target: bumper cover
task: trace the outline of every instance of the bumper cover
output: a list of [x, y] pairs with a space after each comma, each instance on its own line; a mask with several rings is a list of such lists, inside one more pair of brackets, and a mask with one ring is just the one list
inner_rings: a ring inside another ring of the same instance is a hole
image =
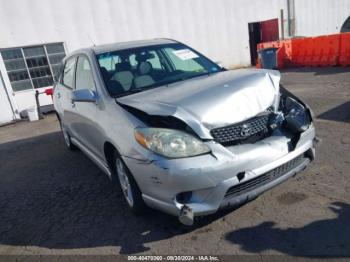
[[[310, 159], [306, 157], [302, 157], [300, 162], [291, 169], [284, 173], [273, 175], [275, 174], [271, 174], [273, 177], [268, 182], [264, 183], [263, 182], [258, 186], [246, 192], [239, 194], [231, 196], [225, 196], [224, 200], [221, 203], [220, 208], [225, 208], [229, 207], [236, 206], [249, 201], [255, 198], [259, 195], [277, 185], [285, 181], [292, 176], [296, 175], [299, 172], [306, 168], [306, 166], [310, 163]], [[272, 173], [271, 171], [266, 174]], [[263, 176], [265, 175], [260, 175]]]
[[[255, 198], [265, 191], [281, 183], [302, 170], [313, 160], [315, 152], [313, 142], [315, 135], [314, 127], [312, 126], [302, 134], [293, 152], [288, 150], [288, 139], [284, 136], [274, 136], [252, 145], [248, 145], [240, 147], [225, 148], [224, 150], [213, 150], [215, 155], [206, 155], [190, 158], [180, 159], [162, 162], [147, 162], [125, 157], [124, 160], [135, 177], [143, 193], [143, 199], [147, 205], [178, 217], [184, 204], [191, 208], [194, 216], [201, 216], [214, 213], [219, 209], [236, 206]], [[229, 189], [253, 180], [291, 161], [300, 156], [306, 156], [290, 169], [285, 170], [276, 177], [240, 193], [230, 196], [226, 195]], [[192, 191], [191, 197], [188, 201], [179, 203], [176, 199], [177, 194]], [[236, 175], [244, 170], [244, 177], [240, 178]]]

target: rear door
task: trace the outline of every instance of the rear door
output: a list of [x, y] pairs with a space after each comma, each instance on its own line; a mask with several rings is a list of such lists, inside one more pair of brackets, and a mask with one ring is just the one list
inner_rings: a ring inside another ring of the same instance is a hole
[[74, 85], [75, 81], [74, 76], [75, 76], [76, 56], [66, 59], [61, 77], [55, 88], [54, 97], [56, 110], [60, 113], [61, 119], [63, 124], [70, 134], [72, 134], [72, 129], [71, 127], [73, 114], [75, 113], [75, 109], [72, 103], [72, 93], [74, 89]]

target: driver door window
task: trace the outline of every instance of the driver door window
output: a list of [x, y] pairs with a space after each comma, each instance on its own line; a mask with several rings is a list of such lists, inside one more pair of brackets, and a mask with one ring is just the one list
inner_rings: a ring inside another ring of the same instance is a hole
[[64, 68], [62, 80], [62, 84], [67, 87], [72, 89], [74, 86], [74, 72], [76, 60], [76, 57], [72, 57], [67, 60]]
[[76, 83], [75, 87], [77, 90], [80, 89], [89, 89], [93, 91], [95, 91], [95, 86], [92, 72], [90, 64], [88, 59], [84, 56], [79, 56], [77, 64], [76, 73]]

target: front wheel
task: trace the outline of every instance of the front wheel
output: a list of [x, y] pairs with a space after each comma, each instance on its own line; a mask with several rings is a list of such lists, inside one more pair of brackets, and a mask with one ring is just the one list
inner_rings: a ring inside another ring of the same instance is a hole
[[115, 170], [112, 178], [114, 181], [117, 180], [119, 181], [119, 184], [129, 208], [136, 214], [141, 214], [144, 210], [146, 206], [142, 198], [142, 194], [135, 180], [119, 155], [114, 156]]

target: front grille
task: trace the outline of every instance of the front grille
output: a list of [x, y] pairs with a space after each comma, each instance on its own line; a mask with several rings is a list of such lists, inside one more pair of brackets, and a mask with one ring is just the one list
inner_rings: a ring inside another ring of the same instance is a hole
[[240, 143], [251, 138], [255, 141], [248, 141], [253, 143], [265, 137], [268, 132], [268, 127], [270, 115], [269, 112], [265, 114], [261, 115], [239, 123], [224, 127], [212, 129], [210, 132], [216, 142], [226, 145]]
[[229, 188], [225, 195], [225, 197], [231, 197], [239, 195], [255, 189], [269, 183], [278, 178], [282, 176], [302, 163], [306, 158], [304, 155], [301, 155], [272, 170], [255, 178]]

